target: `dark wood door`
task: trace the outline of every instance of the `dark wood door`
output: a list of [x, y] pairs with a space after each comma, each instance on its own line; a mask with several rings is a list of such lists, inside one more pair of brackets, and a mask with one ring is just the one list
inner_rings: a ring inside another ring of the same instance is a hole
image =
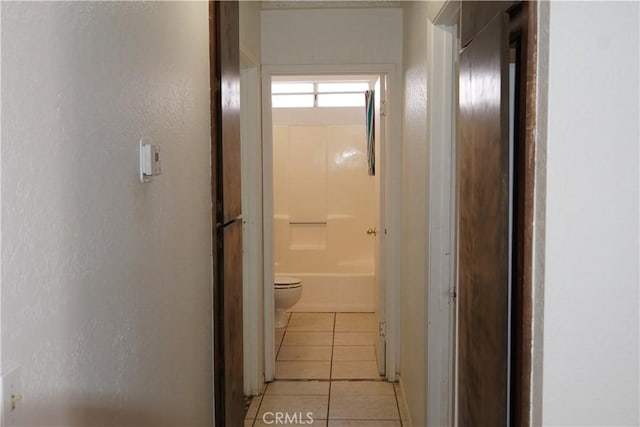
[[224, 287], [221, 311], [223, 316], [224, 380], [224, 426], [240, 426], [244, 420], [243, 374], [242, 291], [242, 220], [236, 220], [223, 227], [221, 239], [223, 243], [222, 275]]
[[459, 404], [458, 410], [460, 426], [502, 426], [507, 424], [508, 389], [509, 254], [509, 178], [508, 53], [508, 15], [499, 13], [471, 39], [460, 55], [459, 104], [459, 252]]
[[214, 339], [213, 360], [214, 370], [215, 426], [241, 426], [244, 418], [243, 391], [242, 300], [242, 228], [240, 175], [240, 129], [239, 20], [238, 3], [234, 1], [210, 2], [211, 123], [212, 163], [213, 270], [214, 276], [213, 298], [214, 316]]
[[237, 219], [241, 214], [241, 179], [240, 118], [240, 70], [239, 47], [239, 16], [238, 3], [234, 1], [215, 2], [218, 4], [220, 20], [219, 35], [220, 49], [218, 53], [218, 71], [220, 78], [221, 126], [221, 143], [222, 201], [222, 221], [225, 225], [230, 221]]

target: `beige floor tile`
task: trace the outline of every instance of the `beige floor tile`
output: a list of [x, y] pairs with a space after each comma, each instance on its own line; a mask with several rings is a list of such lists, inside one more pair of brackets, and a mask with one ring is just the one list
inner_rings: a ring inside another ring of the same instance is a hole
[[332, 346], [282, 346], [277, 356], [277, 360], [290, 361], [296, 360], [319, 361], [331, 361], [332, 355]]
[[400, 421], [393, 421], [371, 420], [330, 420], [328, 426], [331, 427], [401, 427]]
[[298, 320], [302, 319], [325, 320], [333, 320], [335, 317], [335, 313], [317, 312], [295, 312], [291, 314], [291, 319]]
[[335, 332], [334, 345], [339, 346], [345, 345], [349, 346], [360, 345], [375, 345], [376, 336], [377, 334], [373, 332]]
[[332, 394], [330, 403], [329, 420], [400, 420], [395, 396], [362, 395], [352, 396], [341, 395], [339, 396]]
[[296, 425], [300, 425], [316, 427], [327, 427], [327, 420], [319, 419], [315, 419], [311, 422], [308, 418], [303, 418], [303, 422], [295, 423], [290, 423], [284, 424], [284, 419], [280, 424], [276, 424], [271, 418], [267, 418], [266, 422], [259, 418], [255, 421], [254, 427], [272, 427], [277, 426]]
[[367, 361], [376, 361], [375, 347], [373, 345], [369, 346], [336, 346], [333, 351], [333, 360], [338, 361], [354, 361], [358, 360]]
[[331, 375], [333, 379], [380, 379], [378, 372], [377, 363], [374, 361], [334, 361], [333, 363]]
[[335, 330], [342, 332], [367, 332], [365, 331], [373, 332], [377, 331], [377, 323], [375, 315], [372, 313], [336, 313]]
[[253, 397], [250, 405], [245, 416], [245, 419], [251, 419], [255, 418], [259, 407], [261, 402], [262, 396], [257, 396]]
[[289, 331], [327, 331], [332, 332], [334, 328], [334, 320], [332, 316], [327, 318], [323, 317], [321, 318], [294, 318], [290, 319], [286, 329]]
[[333, 333], [331, 332], [300, 332], [292, 331], [294, 332], [287, 331], [284, 336], [283, 345], [289, 346], [292, 345], [331, 345]]
[[275, 377], [278, 379], [329, 379], [331, 366], [331, 362], [325, 361], [276, 361]]
[[395, 396], [393, 384], [383, 381], [333, 381], [331, 384], [331, 394], [336, 396], [351, 395], [378, 395]]
[[267, 386], [265, 394], [278, 394], [301, 395], [329, 395], [329, 381], [274, 381]]
[[307, 419], [307, 412], [312, 419], [326, 419], [328, 403], [328, 395], [323, 395], [319, 396], [315, 395], [265, 395], [261, 404], [257, 419], [262, 420], [265, 413], [273, 413], [280, 412], [288, 414], [292, 417], [295, 413], [299, 418]]

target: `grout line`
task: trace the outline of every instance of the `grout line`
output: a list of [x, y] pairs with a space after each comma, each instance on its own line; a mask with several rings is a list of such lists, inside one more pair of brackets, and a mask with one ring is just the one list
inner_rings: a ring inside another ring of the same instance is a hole
[[284, 341], [284, 338], [286, 334], [287, 330], [286, 329], [288, 328], [285, 328], [285, 329], [280, 340], [280, 342], [277, 349], [275, 357], [275, 360], [277, 363], [280, 350]]
[[[277, 349], [275, 357], [275, 361], [277, 362], [279, 353], [283, 345], [285, 336], [288, 329], [289, 323], [291, 319], [291, 313], [288, 313], [287, 323], [285, 327]], [[274, 374], [274, 378], [275, 380], [275, 376]]]
[[400, 404], [398, 395], [396, 387], [396, 383], [391, 383], [393, 387], [395, 397], [396, 401], [396, 405], [398, 413], [398, 416], [400, 424], [401, 427], [403, 426], [402, 413], [400, 409]]
[[255, 416], [253, 420], [252, 426], [255, 425], [256, 421], [258, 418], [263, 400], [264, 397], [266, 393], [266, 387], [265, 390], [263, 394], [255, 397], [259, 397], [260, 399], [256, 412]]
[[333, 313], [333, 327], [332, 336], [331, 355], [331, 359], [329, 377], [329, 387], [327, 407], [327, 417], [326, 415], [327, 422], [327, 426], [329, 422], [330, 411], [331, 397], [331, 393], [333, 378], [332, 379], [333, 371], [333, 364], [335, 344], [335, 335], [336, 317], [336, 313]]

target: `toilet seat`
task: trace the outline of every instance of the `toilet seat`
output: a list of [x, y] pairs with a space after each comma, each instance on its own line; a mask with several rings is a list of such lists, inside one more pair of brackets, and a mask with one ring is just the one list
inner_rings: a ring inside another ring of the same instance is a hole
[[278, 276], [275, 278], [274, 287], [281, 289], [293, 289], [297, 288], [301, 286], [301, 279], [295, 277], [285, 276]]
[[277, 289], [295, 289], [301, 287], [301, 284], [299, 283], [297, 284], [293, 284], [289, 285], [285, 284], [274, 284], [274, 287]]

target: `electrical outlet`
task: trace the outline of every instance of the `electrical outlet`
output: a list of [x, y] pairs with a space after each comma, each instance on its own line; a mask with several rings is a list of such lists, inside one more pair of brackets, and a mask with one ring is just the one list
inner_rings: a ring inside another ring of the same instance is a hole
[[17, 425], [18, 421], [18, 417], [21, 411], [23, 395], [22, 393], [20, 369], [16, 368], [8, 371], [2, 375], [1, 379], [2, 385], [1, 389], [2, 393], [1, 397], [2, 399], [2, 418], [1, 423], [2, 427], [12, 427]]

